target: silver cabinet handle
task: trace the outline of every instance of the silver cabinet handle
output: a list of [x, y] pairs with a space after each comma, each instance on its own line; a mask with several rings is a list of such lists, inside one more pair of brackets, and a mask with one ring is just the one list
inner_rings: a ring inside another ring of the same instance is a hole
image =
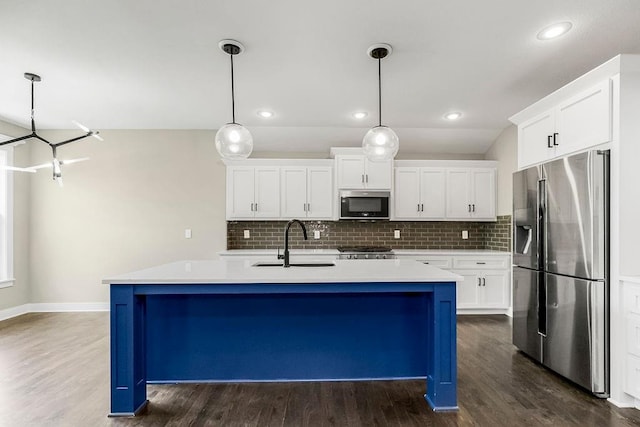
[[468, 212], [471, 212], [471, 206], [469, 203], [468, 208]]
[[307, 212], [310, 212], [311, 208], [310, 210], [310, 203], [307, 203]]
[[417, 211], [420, 212], [420, 204], [417, 204]]
[[364, 174], [362, 174], [361, 177], [361, 182], [364, 183], [365, 182], [364, 179]]
[[424, 204], [421, 204], [421, 211], [424, 212]]
[[553, 146], [557, 146], [560, 144], [557, 141], [558, 133], [554, 133], [553, 136]]
[[365, 182], [368, 183], [368, 174], [366, 174], [365, 177]]
[[476, 264], [481, 265], [483, 265], [487, 263], [485, 262], [476, 262]]
[[251, 203], [251, 212], [255, 211], [254, 210], [254, 203]]
[[553, 136], [549, 135], [546, 137], [548, 138], [547, 143], [548, 148], [553, 148], [552, 141], [552, 137]]
[[486, 286], [486, 278], [482, 278], [483, 284], [483, 286]]
[[472, 204], [472, 212], [475, 212], [475, 204]]
[[259, 204], [255, 203], [255, 212], [259, 211], [258, 210], [258, 205]]
[[478, 277], [478, 286], [481, 286], [481, 279], [482, 278]]
[[306, 213], [307, 210], [306, 207], [306, 203], [303, 203], [303, 209]]

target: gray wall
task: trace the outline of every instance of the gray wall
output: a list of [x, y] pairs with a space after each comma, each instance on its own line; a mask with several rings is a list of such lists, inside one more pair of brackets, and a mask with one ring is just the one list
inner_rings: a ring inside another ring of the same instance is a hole
[[[104, 143], [92, 138], [58, 149], [59, 158], [91, 157], [89, 161], [63, 167], [64, 188], [59, 188], [52, 180], [49, 170], [39, 172], [31, 178], [31, 231], [30, 235], [31, 259], [31, 302], [108, 302], [108, 288], [100, 282], [105, 277], [181, 259], [210, 259], [226, 247], [224, 195], [225, 170], [213, 145], [214, 133], [210, 131], [136, 130], [131, 131], [103, 131]], [[49, 161], [51, 153], [46, 145], [32, 142], [31, 164]], [[78, 133], [57, 131], [46, 133], [54, 142]], [[184, 239], [184, 228], [192, 228], [193, 239]]]
[[494, 143], [485, 154], [485, 160], [498, 160], [497, 185], [497, 215], [512, 215], [512, 175], [517, 169], [517, 126], [511, 125], [500, 134]]

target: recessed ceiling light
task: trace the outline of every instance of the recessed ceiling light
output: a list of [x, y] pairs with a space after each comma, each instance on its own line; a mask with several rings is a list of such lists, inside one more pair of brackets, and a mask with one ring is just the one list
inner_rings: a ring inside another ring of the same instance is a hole
[[444, 118], [451, 121], [459, 119], [461, 116], [462, 118], [462, 113], [458, 112], [451, 112], [446, 114], [445, 114]]
[[273, 112], [265, 110], [260, 110], [262, 111], [258, 111], [258, 115], [261, 117], [266, 118], [271, 118], [274, 114]]
[[572, 27], [572, 23], [568, 22], [559, 23], [553, 24], [543, 29], [537, 34], [537, 38], [541, 40], [547, 40], [551, 39], [556, 38], [568, 32]]
[[353, 117], [357, 119], [362, 119], [368, 116], [368, 113], [366, 112], [355, 112], [354, 114], [353, 112]]

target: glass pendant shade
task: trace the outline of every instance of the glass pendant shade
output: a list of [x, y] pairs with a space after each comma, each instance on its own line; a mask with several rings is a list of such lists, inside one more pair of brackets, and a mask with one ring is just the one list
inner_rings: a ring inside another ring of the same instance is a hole
[[215, 145], [218, 152], [223, 159], [236, 160], [242, 160], [248, 158], [252, 152], [253, 148], [253, 139], [251, 133], [242, 125], [235, 123], [228, 123], [219, 129], [215, 137]]
[[395, 132], [391, 128], [384, 126], [377, 126], [370, 129], [364, 136], [362, 145], [364, 153], [369, 160], [374, 161], [383, 161], [392, 160], [397, 154], [399, 147], [399, 139]]

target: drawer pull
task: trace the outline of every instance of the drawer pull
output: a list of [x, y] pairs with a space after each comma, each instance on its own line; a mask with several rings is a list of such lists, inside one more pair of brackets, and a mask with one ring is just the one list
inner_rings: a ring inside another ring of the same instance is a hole
[[476, 262], [476, 264], [480, 265], [484, 265], [487, 263], [485, 262]]

